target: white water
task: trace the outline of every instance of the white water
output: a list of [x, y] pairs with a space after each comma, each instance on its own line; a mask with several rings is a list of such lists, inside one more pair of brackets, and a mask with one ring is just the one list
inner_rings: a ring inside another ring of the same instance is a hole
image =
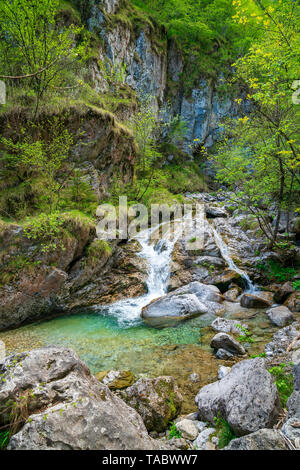
[[142, 249], [137, 255], [144, 259], [148, 262], [147, 294], [134, 298], [124, 299], [105, 307], [101, 308], [101, 314], [105, 314], [117, 317], [119, 325], [123, 327], [129, 327], [142, 321], [140, 315], [143, 307], [147, 305], [153, 300], [166, 294], [170, 273], [170, 262], [174, 246], [178, 238], [175, 234], [168, 232], [164, 234], [164, 238], [157, 240], [151, 240], [151, 236], [155, 230], [158, 230], [163, 224], [154, 229], [145, 230], [137, 235], [135, 239], [139, 241]]
[[246, 272], [238, 268], [232, 259], [227, 245], [217, 231], [213, 226], [211, 226], [216, 244], [220, 250], [221, 254], [223, 258], [227, 263], [230, 269], [236, 272], [244, 279], [246, 286], [246, 292], [250, 293], [256, 291], [257, 289]]

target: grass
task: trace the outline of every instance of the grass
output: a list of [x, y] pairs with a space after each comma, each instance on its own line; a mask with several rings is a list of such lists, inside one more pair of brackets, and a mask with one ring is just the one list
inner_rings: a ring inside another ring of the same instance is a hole
[[169, 429], [169, 434], [168, 438], [171, 439], [173, 438], [178, 439], [182, 437], [182, 433], [179, 431], [178, 430], [175, 423], [171, 423], [171, 425]]
[[[278, 262], [274, 260], [268, 260], [266, 263], [260, 262], [256, 265], [256, 268], [267, 277], [269, 281], [274, 282], [280, 282], [278, 283], [286, 282], [292, 279], [295, 275], [299, 273], [299, 269], [289, 266], [283, 266]], [[300, 281], [295, 281], [296, 286], [295, 289], [299, 289], [300, 285]]]
[[227, 421], [219, 415], [219, 416], [214, 418], [216, 429], [216, 435], [219, 439], [219, 448], [222, 449], [227, 446], [230, 442], [232, 440], [236, 438], [237, 437]]
[[277, 388], [280, 401], [282, 408], [286, 408], [287, 401], [293, 391], [293, 374], [289, 370], [289, 365], [290, 367], [294, 364], [286, 364], [282, 363], [278, 366], [275, 366], [269, 369], [269, 372], [274, 376], [275, 380], [275, 384]]

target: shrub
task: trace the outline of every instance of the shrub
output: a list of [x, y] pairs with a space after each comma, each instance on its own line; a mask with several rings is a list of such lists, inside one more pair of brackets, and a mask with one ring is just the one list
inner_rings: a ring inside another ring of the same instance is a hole
[[288, 399], [293, 391], [293, 374], [287, 371], [288, 365], [283, 363], [282, 362], [279, 366], [275, 366], [269, 369], [269, 371], [275, 378], [275, 383], [277, 387], [281, 405], [283, 408], [285, 407]]

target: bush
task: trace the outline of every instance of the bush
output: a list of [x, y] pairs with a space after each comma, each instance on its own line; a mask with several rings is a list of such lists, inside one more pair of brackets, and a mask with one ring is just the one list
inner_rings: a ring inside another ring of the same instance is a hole
[[288, 365], [283, 363], [282, 362], [279, 366], [275, 366], [269, 369], [269, 371], [275, 378], [275, 384], [276, 384], [280, 400], [281, 406], [285, 408], [288, 399], [293, 391], [293, 374], [287, 371]]

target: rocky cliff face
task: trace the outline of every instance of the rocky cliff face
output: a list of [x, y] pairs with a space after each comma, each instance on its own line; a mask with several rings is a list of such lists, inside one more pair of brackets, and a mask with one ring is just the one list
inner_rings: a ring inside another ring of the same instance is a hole
[[[125, 2], [121, 0], [90, 0], [90, 8], [86, 14], [86, 23], [91, 31], [102, 38], [103, 46], [98, 52], [100, 63], [117, 67], [126, 64], [126, 83], [139, 93], [153, 96], [153, 105], [157, 112], [165, 108], [170, 99], [170, 106], [165, 114], [167, 119], [173, 114], [179, 114], [186, 123], [187, 127], [184, 149], [188, 154], [190, 150], [189, 146], [195, 138], [208, 147], [212, 146], [216, 140], [221, 128], [221, 121], [224, 117], [237, 115], [238, 110], [233, 98], [224, 97], [219, 94], [216, 89], [217, 84], [199, 75], [192, 90], [185, 89], [184, 81], [181, 76], [185, 66], [185, 61], [176, 45], [173, 41], [167, 41], [165, 32], [150, 24], [138, 25], [126, 18]], [[108, 89], [103, 74], [103, 69], [95, 62], [93, 66], [93, 79], [98, 89], [103, 90]]]

